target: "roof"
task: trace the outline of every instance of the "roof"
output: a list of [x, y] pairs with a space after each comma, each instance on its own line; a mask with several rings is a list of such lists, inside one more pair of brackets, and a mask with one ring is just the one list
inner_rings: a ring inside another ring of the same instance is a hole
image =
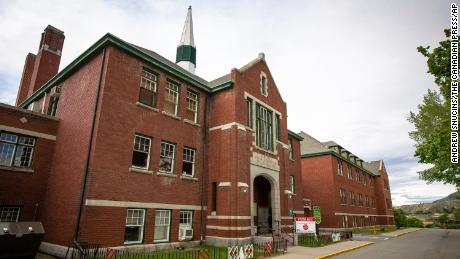
[[319, 141], [310, 135], [302, 131], [298, 134], [302, 137], [303, 137], [303, 141], [301, 143], [301, 153], [302, 155], [309, 154], [325, 152], [329, 152], [330, 150]]
[[294, 138], [300, 140], [298, 141], [302, 141], [304, 138], [298, 134], [290, 130], [288, 130], [288, 135]]
[[381, 161], [383, 160], [377, 160], [379, 161], [375, 161], [365, 162], [363, 164], [364, 168], [365, 168], [369, 171], [374, 175], [380, 175], [379, 168], [380, 170]]
[[147, 49], [125, 41], [109, 33], [107, 33], [57, 74], [42, 86], [29, 97], [20, 104], [19, 107], [25, 107], [56, 85], [62, 82], [75, 71], [83, 65], [105, 47], [109, 45], [116, 47], [147, 63], [151, 64], [169, 73], [174, 74], [177, 78], [181, 79], [194, 86], [208, 93], [213, 93], [227, 88], [233, 85], [230, 75], [226, 75], [210, 82], [184, 69], [176, 64], [153, 51]]
[[379, 170], [381, 161], [363, 162], [362, 166], [358, 163], [338, 153], [337, 150], [332, 149], [332, 147], [341, 147], [344, 151], [349, 153], [349, 157], [356, 157], [357, 160], [362, 161], [359, 157], [353, 154], [334, 141], [321, 142], [310, 135], [302, 131], [299, 135], [304, 138], [301, 142], [301, 157], [305, 158], [326, 155], [332, 155], [347, 161], [353, 164], [357, 167], [370, 174], [376, 176], [380, 175]]

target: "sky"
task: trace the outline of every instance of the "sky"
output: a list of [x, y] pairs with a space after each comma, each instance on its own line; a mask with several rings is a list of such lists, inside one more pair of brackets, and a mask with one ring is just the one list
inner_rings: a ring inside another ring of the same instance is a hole
[[407, 120], [410, 111], [415, 111], [428, 89], [436, 89], [433, 77], [427, 73], [426, 59], [415, 50], [419, 46], [436, 46], [444, 38], [443, 29], [449, 27], [450, 1], [436, 0], [377, 1], [373, 0], [323, 1], [170, 1], [72, 0], [14, 1], [0, 0], [0, 102], [14, 104], [26, 54], [37, 52], [41, 32], [50, 24], [64, 31], [66, 36], [60, 68], [62, 69], [107, 32], [111, 33], [127, 41], [153, 50], [171, 60], [175, 60], [175, 51], [180, 38], [188, 6], [192, 4], [197, 61], [196, 74], [209, 81], [230, 72], [231, 68], [239, 68], [255, 58], [260, 52], [264, 53], [271, 72], [288, 108], [288, 127], [295, 132], [303, 131], [322, 141], [334, 140], [365, 161], [384, 159], [389, 175], [394, 205], [428, 202], [441, 198], [455, 191], [453, 186], [439, 183], [427, 184], [419, 178], [417, 172], [431, 166], [419, 164], [414, 156], [414, 143], [407, 134], [414, 128]]

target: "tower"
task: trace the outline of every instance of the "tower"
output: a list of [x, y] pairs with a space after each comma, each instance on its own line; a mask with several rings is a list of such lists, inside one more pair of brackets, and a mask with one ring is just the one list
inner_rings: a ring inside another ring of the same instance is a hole
[[192, 14], [192, 10], [191, 6], [189, 6], [186, 19], [181, 37], [179, 44], [177, 48], [176, 57], [176, 63], [183, 68], [192, 73], [195, 73], [196, 61], [196, 48], [194, 43], [193, 28]]

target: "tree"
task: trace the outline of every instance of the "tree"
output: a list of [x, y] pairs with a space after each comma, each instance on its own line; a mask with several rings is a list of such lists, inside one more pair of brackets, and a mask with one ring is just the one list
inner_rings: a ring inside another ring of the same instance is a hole
[[427, 58], [428, 73], [433, 75], [439, 90], [429, 90], [418, 107], [418, 112], [411, 112], [408, 119], [415, 127], [414, 131], [409, 132], [409, 136], [416, 142], [416, 148], [415, 155], [418, 159], [420, 163], [431, 164], [432, 167], [423, 171], [419, 172], [421, 178], [430, 183], [436, 181], [453, 184], [460, 190], [460, 165], [451, 163], [450, 158], [450, 87], [451, 80], [450, 75], [450, 30], [446, 29], [445, 32], [447, 39], [440, 42], [440, 46], [430, 51], [430, 47], [417, 47], [417, 51]]
[[394, 209], [394, 218], [395, 224], [398, 229], [402, 227], [406, 227], [407, 225], [407, 218], [404, 211], [401, 209]]
[[455, 220], [460, 222], [460, 208], [456, 208], [453, 213], [454, 217]]
[[438, 223], [443, 226], [446, 224], [449, 219], [448, 214], [445, 213], [439, 216], [439, 217], [435, 219], [435, 222]]
[[423, 222], [419, 219], [414, 217], [408, 217], [407, 220], [407, 227], [412, 227], [423, 228], [424, 226]]

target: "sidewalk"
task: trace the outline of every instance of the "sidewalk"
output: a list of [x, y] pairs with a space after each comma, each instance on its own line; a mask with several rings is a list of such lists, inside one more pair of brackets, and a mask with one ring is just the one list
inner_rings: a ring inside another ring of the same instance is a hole
[[381, 236], [390, 237], [397, 237], [403, 235], [420, 230], [423, 228], [405, 228], [407, 229], [402, 229], [387, 233], [380, 234]]
[[313, 247], [293, 246], [288, 248], [288, 253], [284, 255], [275, 257], [278, 259], [306, 259], [323, 258], [347, 251], [356, 249], [365, 246], [373, 244], [372, 242], [362, 241], [345, 241], [333, 244], [322, 247]]

